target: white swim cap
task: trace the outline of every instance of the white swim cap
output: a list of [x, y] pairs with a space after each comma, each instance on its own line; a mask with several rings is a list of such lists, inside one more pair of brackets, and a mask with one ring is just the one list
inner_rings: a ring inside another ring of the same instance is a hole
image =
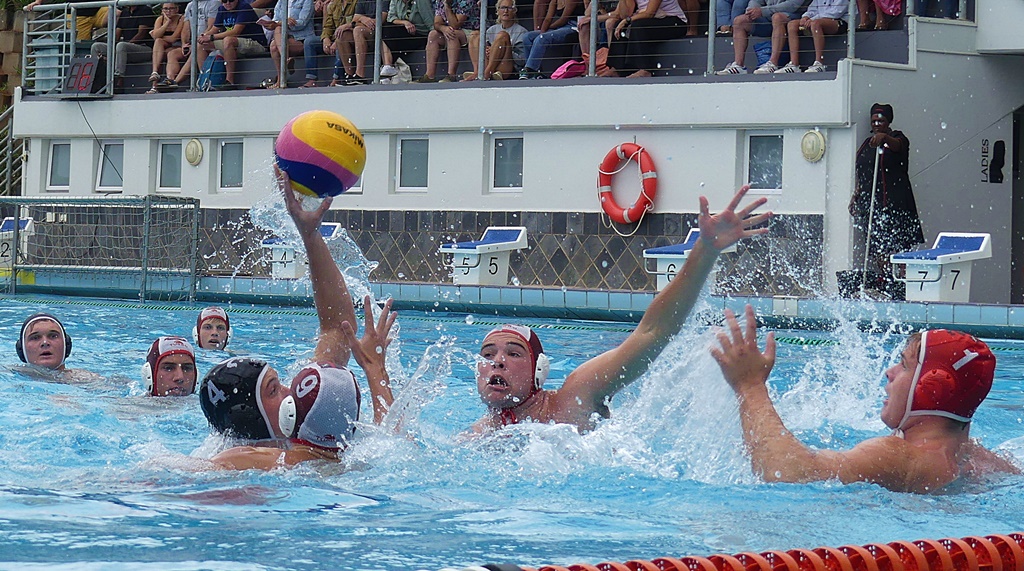
[[281, 404], [279, 414], [279, 426], [286, 437], [297, 438], [319, 447], [333, 449], [344, 449], [355, 430], [355, 424], [358, 420], [361, 396], [353, 374], [346, 368], [339, 368], [321, 365], [312, 365], [301, 370], [292, 381], [289, 395]]

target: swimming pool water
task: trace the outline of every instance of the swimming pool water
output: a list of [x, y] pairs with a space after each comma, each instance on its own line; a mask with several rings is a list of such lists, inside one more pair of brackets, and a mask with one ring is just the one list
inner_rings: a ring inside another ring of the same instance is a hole
[[[582, 437], [566, 426], [520, 425], [483, 439], [465, 440], [459, 435], [484, 412], [474, 390], [473, 355], [484, 334], [501, 320], [492, 316], [399, 312], [400, 339], [390, 360], [404, 431], [401, 436], [367, 425], [341, 465], [307, 466], [267, 473], [196, 472], [196, 457], [208, 457], [229, 444], [210, 433], [195, 396], [178, 399], [144, 398], [137, 374], [151, 339], [164, 334], [189, 334], [198, 306], [16, 297], [0, 302], [0, 388], [0, 568], [137, 569], [427, 569], [493, 562], [539, 565], [849, 544], [1011, 532], [1024, 528], [1024, 478], [1002, 477], [929, 496], [893, 493], [869, 484], [768, 485], [755, 480], [743, 455], [735, 402], [706, 350], [712, 336], [704, 326], [686, 327], [647, 376], [618, 395], [612, 403], [613, 417]], [[877, 415], [884, 396], [877, 376], [903, 337], [863, 333], [847, 323], [834, 332], [780, 332], [779, 362], [770, 382], [784, 421], [804, 440], [818, 447], [841, 448], [886, 432]], [[231, 306], [232, 350], [268, 357], [274, 366], [290, 372], [311, 355], [317, 320], [311, 311]], [[45, 309], [61, 316], [75, 341], [69, 366], [101, 373], [103, 380], [80, 384], [49, 383], [17, 372], [13, 344], [24, 316]], [[1024, 411], [1024, 343], [993, 341], [999, 367], [993, 393], [977, 413], [972, 435], [1023, 460], [1022, 427]], [[630, 324], [523, 320], [539, 328], [553, 367], [549, 386], [557, 386], [573, 367], [626, 338]], [[225, 354], [199, 351], [199, 372], [207, 372]], [[825, 340], [829, 345], [809, 345], [800, 339]]]

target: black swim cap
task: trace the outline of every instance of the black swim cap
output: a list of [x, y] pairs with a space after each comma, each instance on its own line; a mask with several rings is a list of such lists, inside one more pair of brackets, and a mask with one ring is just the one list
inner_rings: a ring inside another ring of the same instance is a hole
[[218, 431], [251, 440], [269, 439], [274, 437], [272, 426], [263, 408], [259, 393], [260, 384], [270, 367], [266, 361], [254, 358], [236, 357], [227, 360], [217, 365], [204, 377], [199, 392], [201, 407], [208, 421]]

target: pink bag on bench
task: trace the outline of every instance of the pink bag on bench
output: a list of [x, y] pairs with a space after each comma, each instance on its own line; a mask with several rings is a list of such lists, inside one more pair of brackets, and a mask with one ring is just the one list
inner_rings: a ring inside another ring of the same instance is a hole
[[551, 79], [566, 79], [578, 77], [585, 75], [587, 71], [586, 65], [584, 62], [576, 60], [568, 60], [556, 69], [551, 75]]

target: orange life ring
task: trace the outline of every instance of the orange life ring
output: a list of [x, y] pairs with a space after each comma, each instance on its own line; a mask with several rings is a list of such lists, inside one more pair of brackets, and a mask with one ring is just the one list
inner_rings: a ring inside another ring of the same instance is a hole
[[[609, 151], [600, 165], [598, 181], [599, 198], [604, 211], [613, 221], [623, 224], [633, 223], [641, 219], [645, 212], [653, 209], [653, 202], [657, 189], [657, 175], [651, 155], [641, 146], [634, 143], [622, 143]], [[637, 199], [628, 209], [621, 206], [616, 202], [612, 193], [611, 183], [613, 175], [620, 170], [620, 162], [631, 160], [637, 160], [641, 173], [642, 186], [640, 194]]]

